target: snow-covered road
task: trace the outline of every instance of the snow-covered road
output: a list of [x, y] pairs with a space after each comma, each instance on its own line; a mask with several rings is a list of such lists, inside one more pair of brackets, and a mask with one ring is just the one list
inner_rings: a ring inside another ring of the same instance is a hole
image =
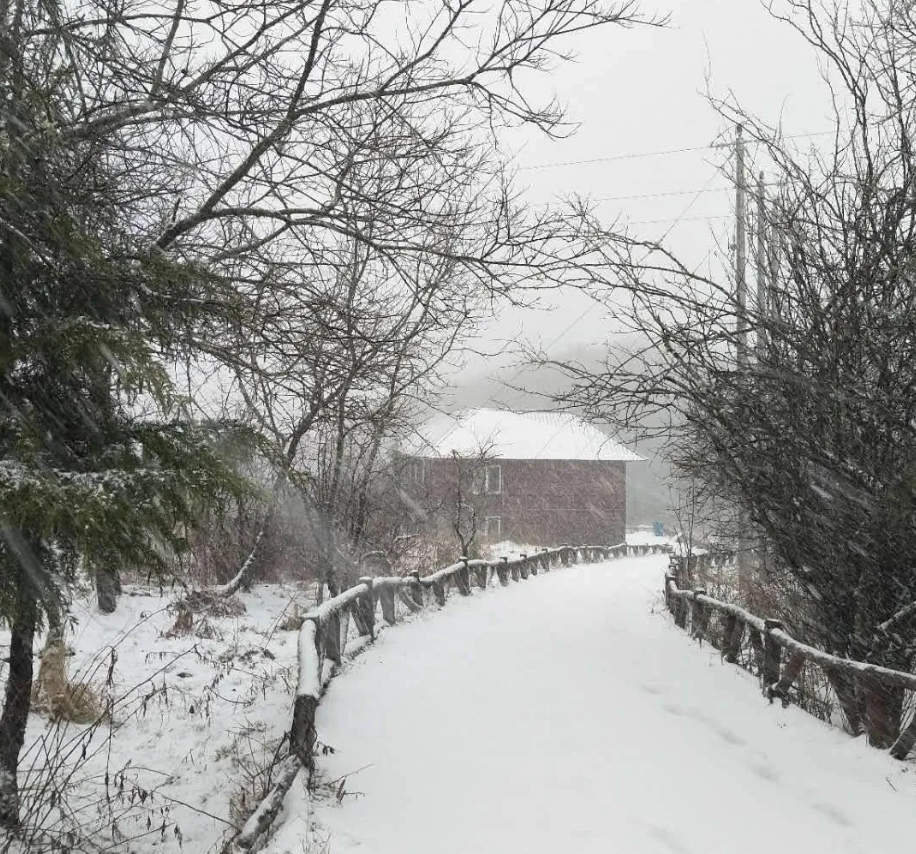
[[327, 839], [330, 854], [359, 851], [363, 854], [560, 854], [740, 853], [911, 851], [916, 837], [916, 767], [900, 764], [795, 709], [766, 704], [749, 674], [721, 663], [715, 650], [700, 647], [672, 626], [659, 601], [664, 558], [650, 557], [575, 567], [463, 599], [451, 597], [446, 608], [391, 630], [332, 684], [318, 714], [319, 739], [337, 751], [318, 760], [324, 781], [346, 777], [342, 804], [327, 796], [314, 806], [318, 840]]

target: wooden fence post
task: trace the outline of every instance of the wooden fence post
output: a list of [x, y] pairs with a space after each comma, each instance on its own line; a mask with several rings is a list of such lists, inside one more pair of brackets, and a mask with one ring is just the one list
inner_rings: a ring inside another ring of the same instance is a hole
[[673, 614], [675, 610], [676, 599], [672, 594], [670, 590], [670, 583], [675, 581], [674, 576], [666, 572], [664, 586], [664, 595], [667, 608]]
[[691, 619], [693, 636], [701, 640], [705, 638], [709, 616], [708, 610], [699, 598], [707, 593], [704, 588], [698, 588], [694, 590], [694, 598], [692, 604], [692, 614]]
[[762, 676], [764, 664], [764, 646], [760, 631], [749, 627], [749, 639], [753, 653], [754, 663], [756, 667], [758, 676]]
[[805, 656], [799, 652], [793, 652], [782, 670], [782, 673], [777, 683], [771, 686], [769, 695], [771, 700], [775, 697], [779, 697], [784, 707], [789, 705], [789, 690], [798, 677], [800, 676], [805, 664]]
[[470, 595], [470, 575], [468, 563], [468, 557], [462, 556], [458, 559], [463, 565], [461, 569], [455, 575], [456, 584], [462, 597]]
[[550, 555], [549, 550], [545, 547], [542, 552], [541, 558], [542, 564], [543, 569], [545, 573], [549, 572], [551, 568], [550, 561]]
[[442, 579], [437, 579], [432, 582], [432, 587], [436, 603], [441, 607], [446, 604], [446, 596], [445, 583]]
[[358, 598], [358, 608], [361, 612], [362, 618], [367, 629], [366, 633], [374, 639], [375, 635], [375, 594], [373, 582], [373, 578], [369, 577], [364, 577], [359, 579], [359, 583], [367, 585], [368, 590]]
[[724, 633], [724, 648], [726, 661], [733, 664], [737, 663], [740, 650], [740, 646], [744, 631], [744, 623], [734, 614], [727, 614]]
[[488, 577], [490, 568], [488, 564], [485, 563], [474, 568], [476, 582], [479, 588], [486, 589], [488, 585]]
[[561, 548], [560, 555], [561, 565], [564, 567], [568, 567], [570, 563], [569, 554], [569, 545], [563, 545], [559, 548]]
[[419, 609], [425, 605], [424, 589], [420, 579], [420, 574], [419, 570], [415, 570], [410, 573], [411, 578], [410, 587], [411, 594]]
[[898, 740], [901, 734], [901, 722], [903, 710], [903, 689], [885, 683], [876, 675], [859, 673], [859, 682], [865, 702], [865, 728], [869, 744], [880, 749], [891, 748]]
[[511, 577], [513, 581], [520, 581], [520, 573], [518, 561], [514, 561], [510, 566]]
[[863, 710], [856, 687], [855, 680], [844, 671], [839, 668], [823, 666], [822, 669], [835, 693], [845, 716], [851, 733], [856, 736], [862, 733], [863, 726]]
[[772, 631], [776, 629], [782, 629], [783, 625], [780, 620], [766, 619], [764, 637], [764, 654], [762, 678], [766, 690], [778, 682], [780, 673], [781, 655], [781, 648], [772, 635]]
[[521, 579], [527, 580], [529, 577], [528, 555], [525, 552], [520, 554], [521, 561], [519, 567], [519, 571]]
[[496, 568], [499, 581], [502, 586], [507, 586], [508, 584], [509, 573], [508, 568], [508, 560], [507, 556], [502, 556]]
[[892, 746], [890, 750], [891, 755], [898, 760], [902, 760], [906, 759], [916, 743], [916, 714], [915, 712], [909, 723]]
[[396, 621], [395, 592], [394, 587], [389, 584], [386, 584], [379, 589], [378, 593], [383, 617], [389, 625], [394, 625]]
[[678, 597], [675, 613], [675, 624], [680, 628], [686, 629], [688, 608], [686, 597]]
[[340, 630], [341, 624], [340, 615], [340, 611], [333, 611], [326, 618], [323, 623], [319, 626], [323, 640], [324, 652], [327, 659], [338, 665], [342, 663]]
[[408, 609], [411, 613], [415, 613], [422, 609], [421, 607], [417, 602], [412, 593], [402, 586], [397, 589], [397, 594], [401, 601]]
[[[300, 675], [294, 706], [291, 726], [289, 735], [290, 749], [299, 759], [310, 775], [313, 769], [313, 750], [317, 735], [315, 724], [315, 716], [319, 700], [318, 693], [318, 685], [313, 686], [306, 692]], [[317, 679], [319, 685], [321, 680], [320, 665], [321, 658], [320, 653], [321, 624], [317, 617], [307, 618], [306, 623], [312, 624], [313, 638], [315, 645], [315, 658], [318, 663], [319, 673], [310, 675]], [[300, 631], [308, 629], [305, 623]]]

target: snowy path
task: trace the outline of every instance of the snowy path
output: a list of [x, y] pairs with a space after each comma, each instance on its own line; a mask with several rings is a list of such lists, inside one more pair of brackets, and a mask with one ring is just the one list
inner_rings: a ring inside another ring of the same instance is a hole
[[319, 738], [338, 752], [319, 760], [326, 781], [369, 766], [346, 780], [345, 790], [364, 794], [345, 797], [340, 807], [327, 797], [316, 807], [319, 839], [329, 839], [329, 854], [360, 851], [364, 854], [558, 854], [648, 854], [740, 852], [863, 852], [911, 850], [916, 836], [916, 773], [794, 709], [767, 705], [754, 680], [674, 629], [660, 609], [659, 591], [664, 558], [653, 557], [576, 567], [462, 600], [451, 598], [445, 610], [391, 630], [332, 684], [319, 712]]

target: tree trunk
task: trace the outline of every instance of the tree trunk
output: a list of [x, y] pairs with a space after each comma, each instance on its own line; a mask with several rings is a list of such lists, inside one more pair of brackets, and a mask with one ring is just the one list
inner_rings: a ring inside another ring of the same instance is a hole
[[17, 615], [11, 627], [9, 670], [0, 725], [0, 826], [9, 829], [17, 829], [19, 824], [18, 762], [24, 740], [30, 707], [33, 676], [33, 648], [36, 623], [36, 611], [34, 603], [20, 601]]
[[117, 569], [109, 566], [103, 566], [96, 569], [95, 578], [98, 608], [104, 613], [114, 613], [121, 590], [120, 575]]

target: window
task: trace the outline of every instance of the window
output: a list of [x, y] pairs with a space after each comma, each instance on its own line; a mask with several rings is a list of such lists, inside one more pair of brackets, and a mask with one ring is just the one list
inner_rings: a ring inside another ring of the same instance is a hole
[[490, 465], [486, 467], [486, 479], [485, 490], [487, 494], [499, 494], [502, 492], [501, 473], [501, 465]]
[[498, 541], [501, 537], [501, 519], [497, 516], [488, 516], [486, 519], [486, 527], [485, 532], [487, 540]]
[[499, 494], [502, 492], [501, 471], [501, 465], [488, 465], [476, 469], [473, 474], [472, 485], [472, 493], [477, 494], [485, 493], [488, 494]]
[[419, 459], [414, 459], [409, 461], [407, 474], [409, 480], [418, 484], [422, 483], [424, 478], [424, 468], [423, 461]]

